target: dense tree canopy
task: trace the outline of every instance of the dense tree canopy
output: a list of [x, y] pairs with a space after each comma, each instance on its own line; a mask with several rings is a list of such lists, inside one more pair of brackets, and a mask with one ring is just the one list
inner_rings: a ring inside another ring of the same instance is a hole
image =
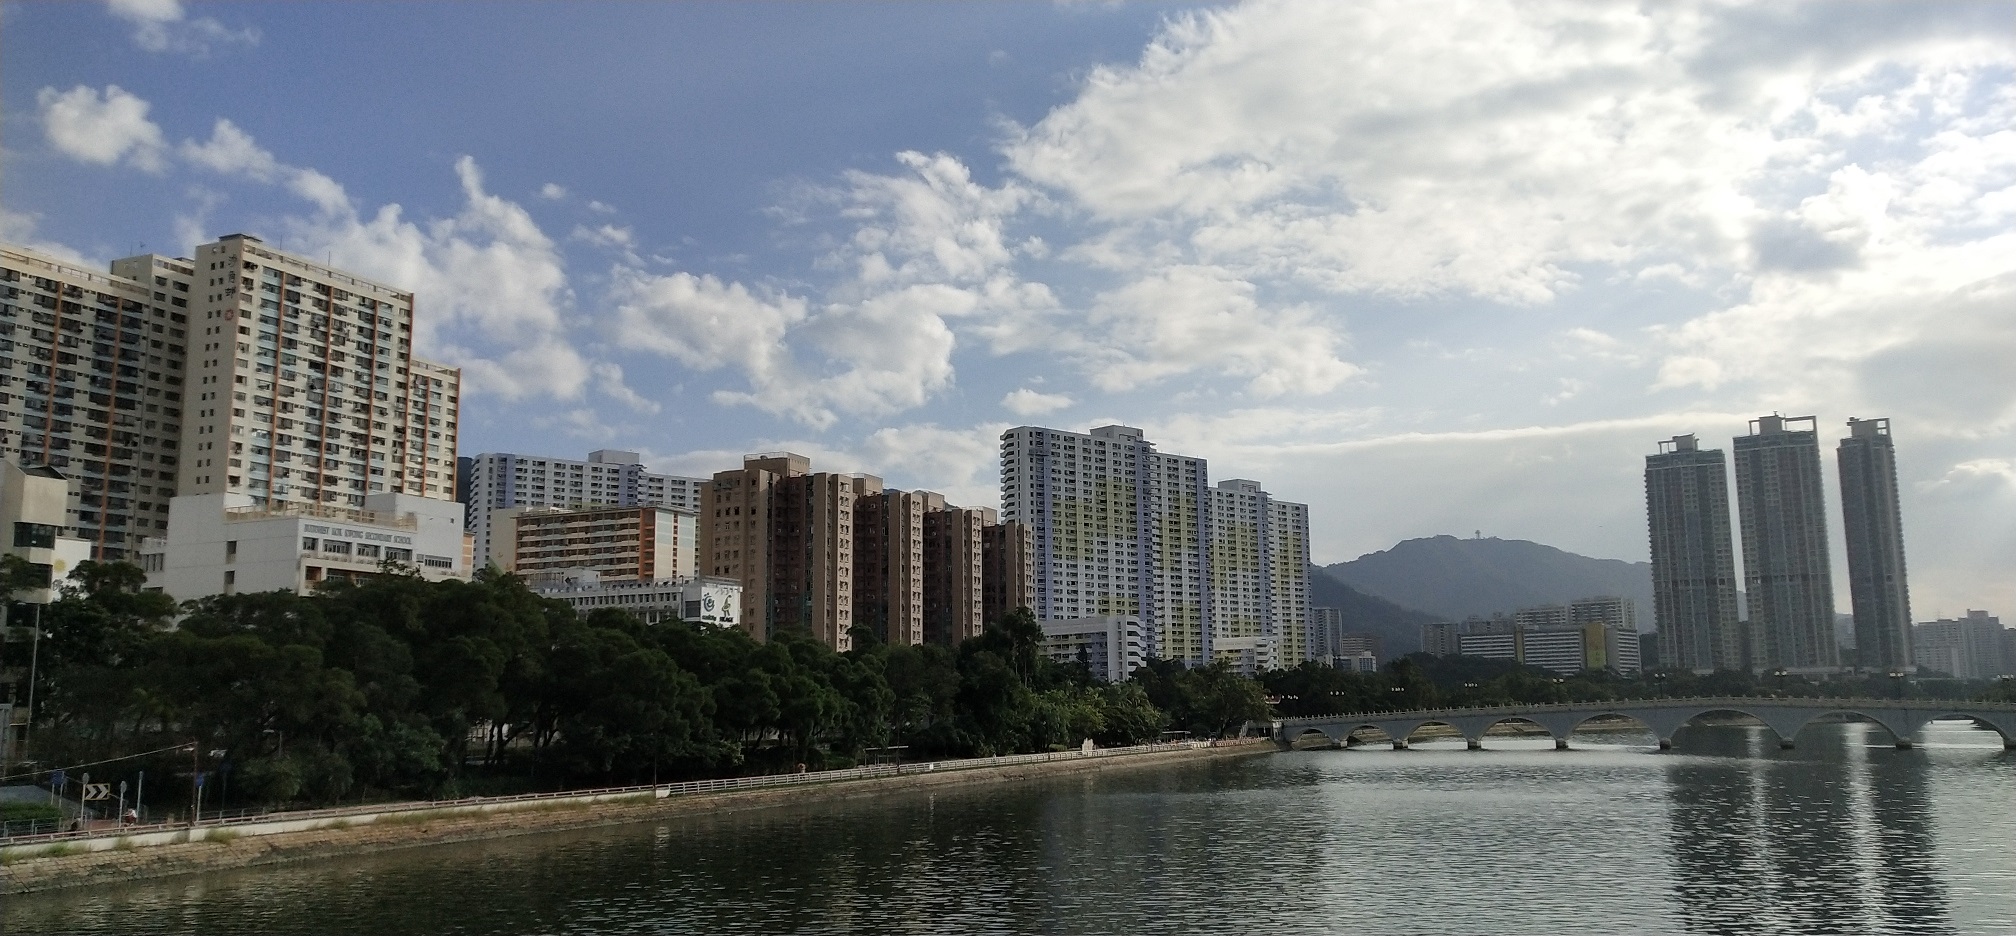
[[845, 765], [896, 746], [914, 757], [966, 756], [1134, 743], [1157, 738], [1167, 719], [1137, 684], [1099, 684], [1080, 666], [1054, 664], [1041, 651], [1041, 629], [1025, 610], [1009, 616], [959, 647], [883, 646], [862, 631], [852, 652], [836, 653], [805, 635], [785, 634], [760, 644], [740, 632], [674, 622], [646, 626], [627, 613], [605, 609], [583, 616], [562, 602], [538, 596], [512, 576], [485, 572], [469, 582], [433, 582], [395, 573], [360, 584], [334, 584], [308, 597], [282, 592], [215, 596], [181, 606], [144, 588], [144, 576], [131, 565], [86, 563], [65, 584], [65, 596], [44, 608], [34, 757], [44, 764], [78, 763], [165, 747], [171, 751], [117, 769], [152, 769], [160, 802], [182, 791], [164, 778], [189, 776], [188, 742], [197, 740], [208, 806], [314, 802], [609, 784]]
[[[786, 633], [760, 643], [741, 632], [675, 622], [647, 625], [616, 609], [580, 615], [565, 603], [537, 595], [513, 576], [487, 572], [470, 581], [429, 582], [398, 570], [360, 584], [333, 584], [308, 597], [282, 592], [215, 596], [178, 607], [128, 564], [83, 563], [63, 584], [63, 596], [42, 609], [32, 757], [42, 765], [80, 764], [156, 750], [161, 753], [97, 769], [99, 778], [148, 774], [151, 804], [173, 803], [189, 789], [192, 741], [209, 808], [550, 789], [844, 766], [874, 757], [943, 758], [1133, 744], [1174, 732], [1216, 738], [1267, 718], [1456, 705], [1581, 701], [1661, 695], [1980, 694], [1959, 681], [1866, 679], [1817, 683], [1794, 677], [1679, 673], [1629, 680], [1596, 671], [1568, 677], [1500, 661], [1415, 655], [1362, 675], [1310, 662], [1250, 679], [1223, 663], [1195, 668], [1153, 659], [1118, 685], [1095, 680], [1086, 666], [1047, 658], [1040, 625], [1026, 609], [1011, 613], [959, 646], [887, 646], [860, 628], [848, 653], [836, 653], [807, 635]], [[7, 643], [0, 678], [24, 702], [26, 642]], [[10, 596], [40, 585], [19, 562], [0, 561], [0, 592]], [[18, 637], [28, 610], [15, 604], [10, 613]]]

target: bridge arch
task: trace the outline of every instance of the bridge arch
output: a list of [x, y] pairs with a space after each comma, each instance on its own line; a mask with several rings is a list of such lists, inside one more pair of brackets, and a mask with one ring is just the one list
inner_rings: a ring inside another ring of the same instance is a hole
[[1502, 724], [1514, 723], [1530, 725], [1546, 732], [1557, 741], [1566, 735], [1557, 733], [1554, 728], [1542, 722], [1532, 715], [1524, 714], [1509, 714], [1479, 720], [1482, 724], [1477, 728], [1476, 736], [1481, 738], [1492, 729]]
[[1322, 727], [1310, 725], [1295, 729], [1290, 729], [1285, 739], [1286, 747], [1293, 749], [1297, 744], [1311, 740], [1311, 734], [1320, 737], [1325, 745], [1341, 746], [1349, 739], [1340, 739], [1333, 736], [1332, 732]]
[[1957, 711], [1951, 711], [1940, 714], [1932, 714], [1925, 720], [1925, 724], [1942, 719], [1963, 719], [1971, 721], [1977, 726], [1993, 731], [1999, 736], [2005, 748], [2016, 749], [2016, 715], [2003, 715], [1998, 718], [1984, 713]]
[[1343, 730], [1339, 738], [1339, 743], [1348, 747], [1354, 739], [1362, 742], [1372, 740], [1361, 736], [1368, 732], [1373, 732], [1390, 737], [1389, 733], [1380, 725], [1369, 722], [1364, 722]]

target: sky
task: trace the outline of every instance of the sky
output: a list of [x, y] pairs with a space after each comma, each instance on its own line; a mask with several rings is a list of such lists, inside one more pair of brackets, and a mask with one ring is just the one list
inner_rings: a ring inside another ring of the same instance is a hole
[[706, 475], [757, 451], [798, 450], [827, 470], [869, 472], [969, 504], [997, 504], [998, 435], [1011, 426], [1141, 426], [1161, 449], [1209, 458], [1214, 479], [1257, 478], [1278, 498], [1310, 504], [1315, 560], [1332, 563], [1436, 533], [1530, 539], [1591, 556], [1646, 560], [1642, 458], [1681, 432], [1723, 449], [1759, 414], [1819, 417], [1841, 612], [1848, 608], [1833, 446], [1851, 416], [1893, 420], [1916, 618], [2016, 608], [2016, 3], [1808, 3], [239, 3], [115, 0], [108, 3], [0, 2], [0, 239], [94, 264], [145, 251], [186, 255], [195, 244], [238, 231], [417, 293], [421, 354], [465, 369], [461, 449], [577, 456], [596, 447], [638, 450], [655, 470]]

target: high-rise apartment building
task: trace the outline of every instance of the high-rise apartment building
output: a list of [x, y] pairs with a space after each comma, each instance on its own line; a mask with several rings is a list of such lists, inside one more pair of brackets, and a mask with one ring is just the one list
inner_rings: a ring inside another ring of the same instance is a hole
[[511, 453], [486, 453], [458, 459], [458, 496], [467, 506], [468, 528], [473, 537], [477, 568], [495, 561], [490, 517], [494, 511], [515, 507], [553, 507], [570, 509], [601, 506], [660, 507], [698, 512], [704, 479], [656, 473], [646, 470], [636, 452], [599, 449], [580, 460]]
[[942, 508], [942, 497], [925, 493], [883, 489], [880, 479], [864, 475], [856, 479], [853, 529], [854, 535], [854, 624], [875, 631], [886, 644], [921, 644], [925, 638], [925, 516], [934, 504]]
[[741, 625], [759, 640], [789, 631], [806, 632], [838, 650], [850, 650], [854, 613], [854, 527], [857, 490], [880, 490], [880, 479], [810, 471], [810, 459], [789, 452], [746, 456], [743, 468], [716, 473], [703, 490], [700, 530], [702, 574], [731, 578], [743, 584]]
[[986, 627], [986, 531], [999, 526], [997, 512], [991, 508], [964, 508], [942, 503], [942, 497], [937, 508], [924, 514], [924, 642], [954, 647], [962, 640], [979, 635]]
[[[1751, 434], [1734, 440], [1734, 454], [1753, 669], [1781, 668], [1815, 671], [1838, 669], [1839, 655], [1833, 631], [1834, 606], [1816, 418], [1771, 416], [1751, 421]], [[1803, 422], [1808, 429], [1786, 428]]]
[[1208, 535], [1213, 655], [1249, 673], [1292, 666], [1310, 656], [1308, 589], [1308, 518], [1306, 505], [1276, 501], [1255, 481], [1236, 479], [1222, 482], [1212, 489], [1212, 516]]
[[1724, 456], [1720, 450], [1702, 450], [1691, 433], [1659, 443], [1659, 453], [1646, 458], [1645, 484], [1654, 598], [1654, 615], [1661, 667], [1706, 673], [1718, 670], [1741, 670], [1747, 667], [1745, 640], [1740, 623]]
[[1849, 436], [1841, 440], [1837, 449], [1858, 668], [1874, 672], [1915, 671], [1916, 662], [1911, 645], [1913, 631], [1901, 524], [1895, 456], [1888, 419], [1849, 419]]
[[[1307, 507], [1273, 500], [1254, 482], [1240, 481], [1212, 489], [1206, 459], [1158, 452], [1136, 427], [1106, 426], [1084, 433], [1025, 426], [1003, 433], [1001, 450], [1002, 520], [1026, 526], [1034, 555], [1034, 612], [1040, 620], [1139, 616], [1150, 655], [1200, 665], [1225, 655], [1254, 666], [1291, 665], [1307, 655]], [[1227, 564], [1221, 579], [1235, 593], [1219, 599], [1213, 562], [1222, 555]], [[1222, 628], [1213, 619], [1221, 611], [1228, 619]]]
[[244, 493], [254, 505], [299, 503], [361, 508], [367, 495], [379, 491], [453, 500], [460, 370], [416, 361], [412, 354], [414, 295], [267, 247], [251, 236], [231, 235], [196, 249], [191, 297], [189, 405], [181, 443], [178, 494]]
[[982, 530], [982, 627], [998, 621], [1005, 615], [1018, 609], [1034, 607], [1035, 584], [1034, 543], [1027, 527], [1018, 522], [1002, 522], [985, 525]]
[[1939, 620], [1915, 625], [1913, 641], [1916, 667], [1943, 672], [1962, 679], [1991, 679], [2016, 674], [2016, 659], [2009, 656], [2011, 631], [2005, 630], [1997, 617], [1989, 615], [1987, 611], [1969, 609], [1964, 618]]
[[176, 493], [180, 442], [185, 420], [185, 374], [195, 273], [191, 261], [150, 256], [115, 261], [112, 273], [97, 272], [18, 248], [0, 246], [0, 455], [24, 467], [52, 465], [70, 482], [65, 525], [90, 544], [93, 559], [129, 559], [143, 538], [166, 531], [170, 498]]
[[1139, 616], [1149, 655], [1198, 665], [1209, 660], [1207, 557], [1205, 551], [1212, 502], [1206, 459], [1158, 453], [1137, 428], [1110, 425], [1082, 433], [1024, 426], [1003, 434], [1001, 452], [1002, 517], [1027, 527], [1033, 541], [1035, 568], [1035, 614], [1039, 620]]

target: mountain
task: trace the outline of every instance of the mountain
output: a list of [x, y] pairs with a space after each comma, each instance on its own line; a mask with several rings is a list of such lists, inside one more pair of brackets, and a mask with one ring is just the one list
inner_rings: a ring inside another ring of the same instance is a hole
[[1377, 634], [1382, 640], [1382, 660], [1394, 659], [1421, 649], [1420, 626], [1440, 619], [1434, 615], [1404, 607], [1359, 591], [1329, 575], [1321, 567], [1311, 567], [1311, 606], [1339, 608], [1346, 632]]
[[1368, 596], [1448, 620], [1611, 594], [1634, 599], [1640, 631], [1653, 630], [1650, 564], [1581, 556], [1535, 542], [1494, 538], [1461, 539], [1445, 535], [1404, 541], [1390, 549], [1322, 568], [1323, 575]]

